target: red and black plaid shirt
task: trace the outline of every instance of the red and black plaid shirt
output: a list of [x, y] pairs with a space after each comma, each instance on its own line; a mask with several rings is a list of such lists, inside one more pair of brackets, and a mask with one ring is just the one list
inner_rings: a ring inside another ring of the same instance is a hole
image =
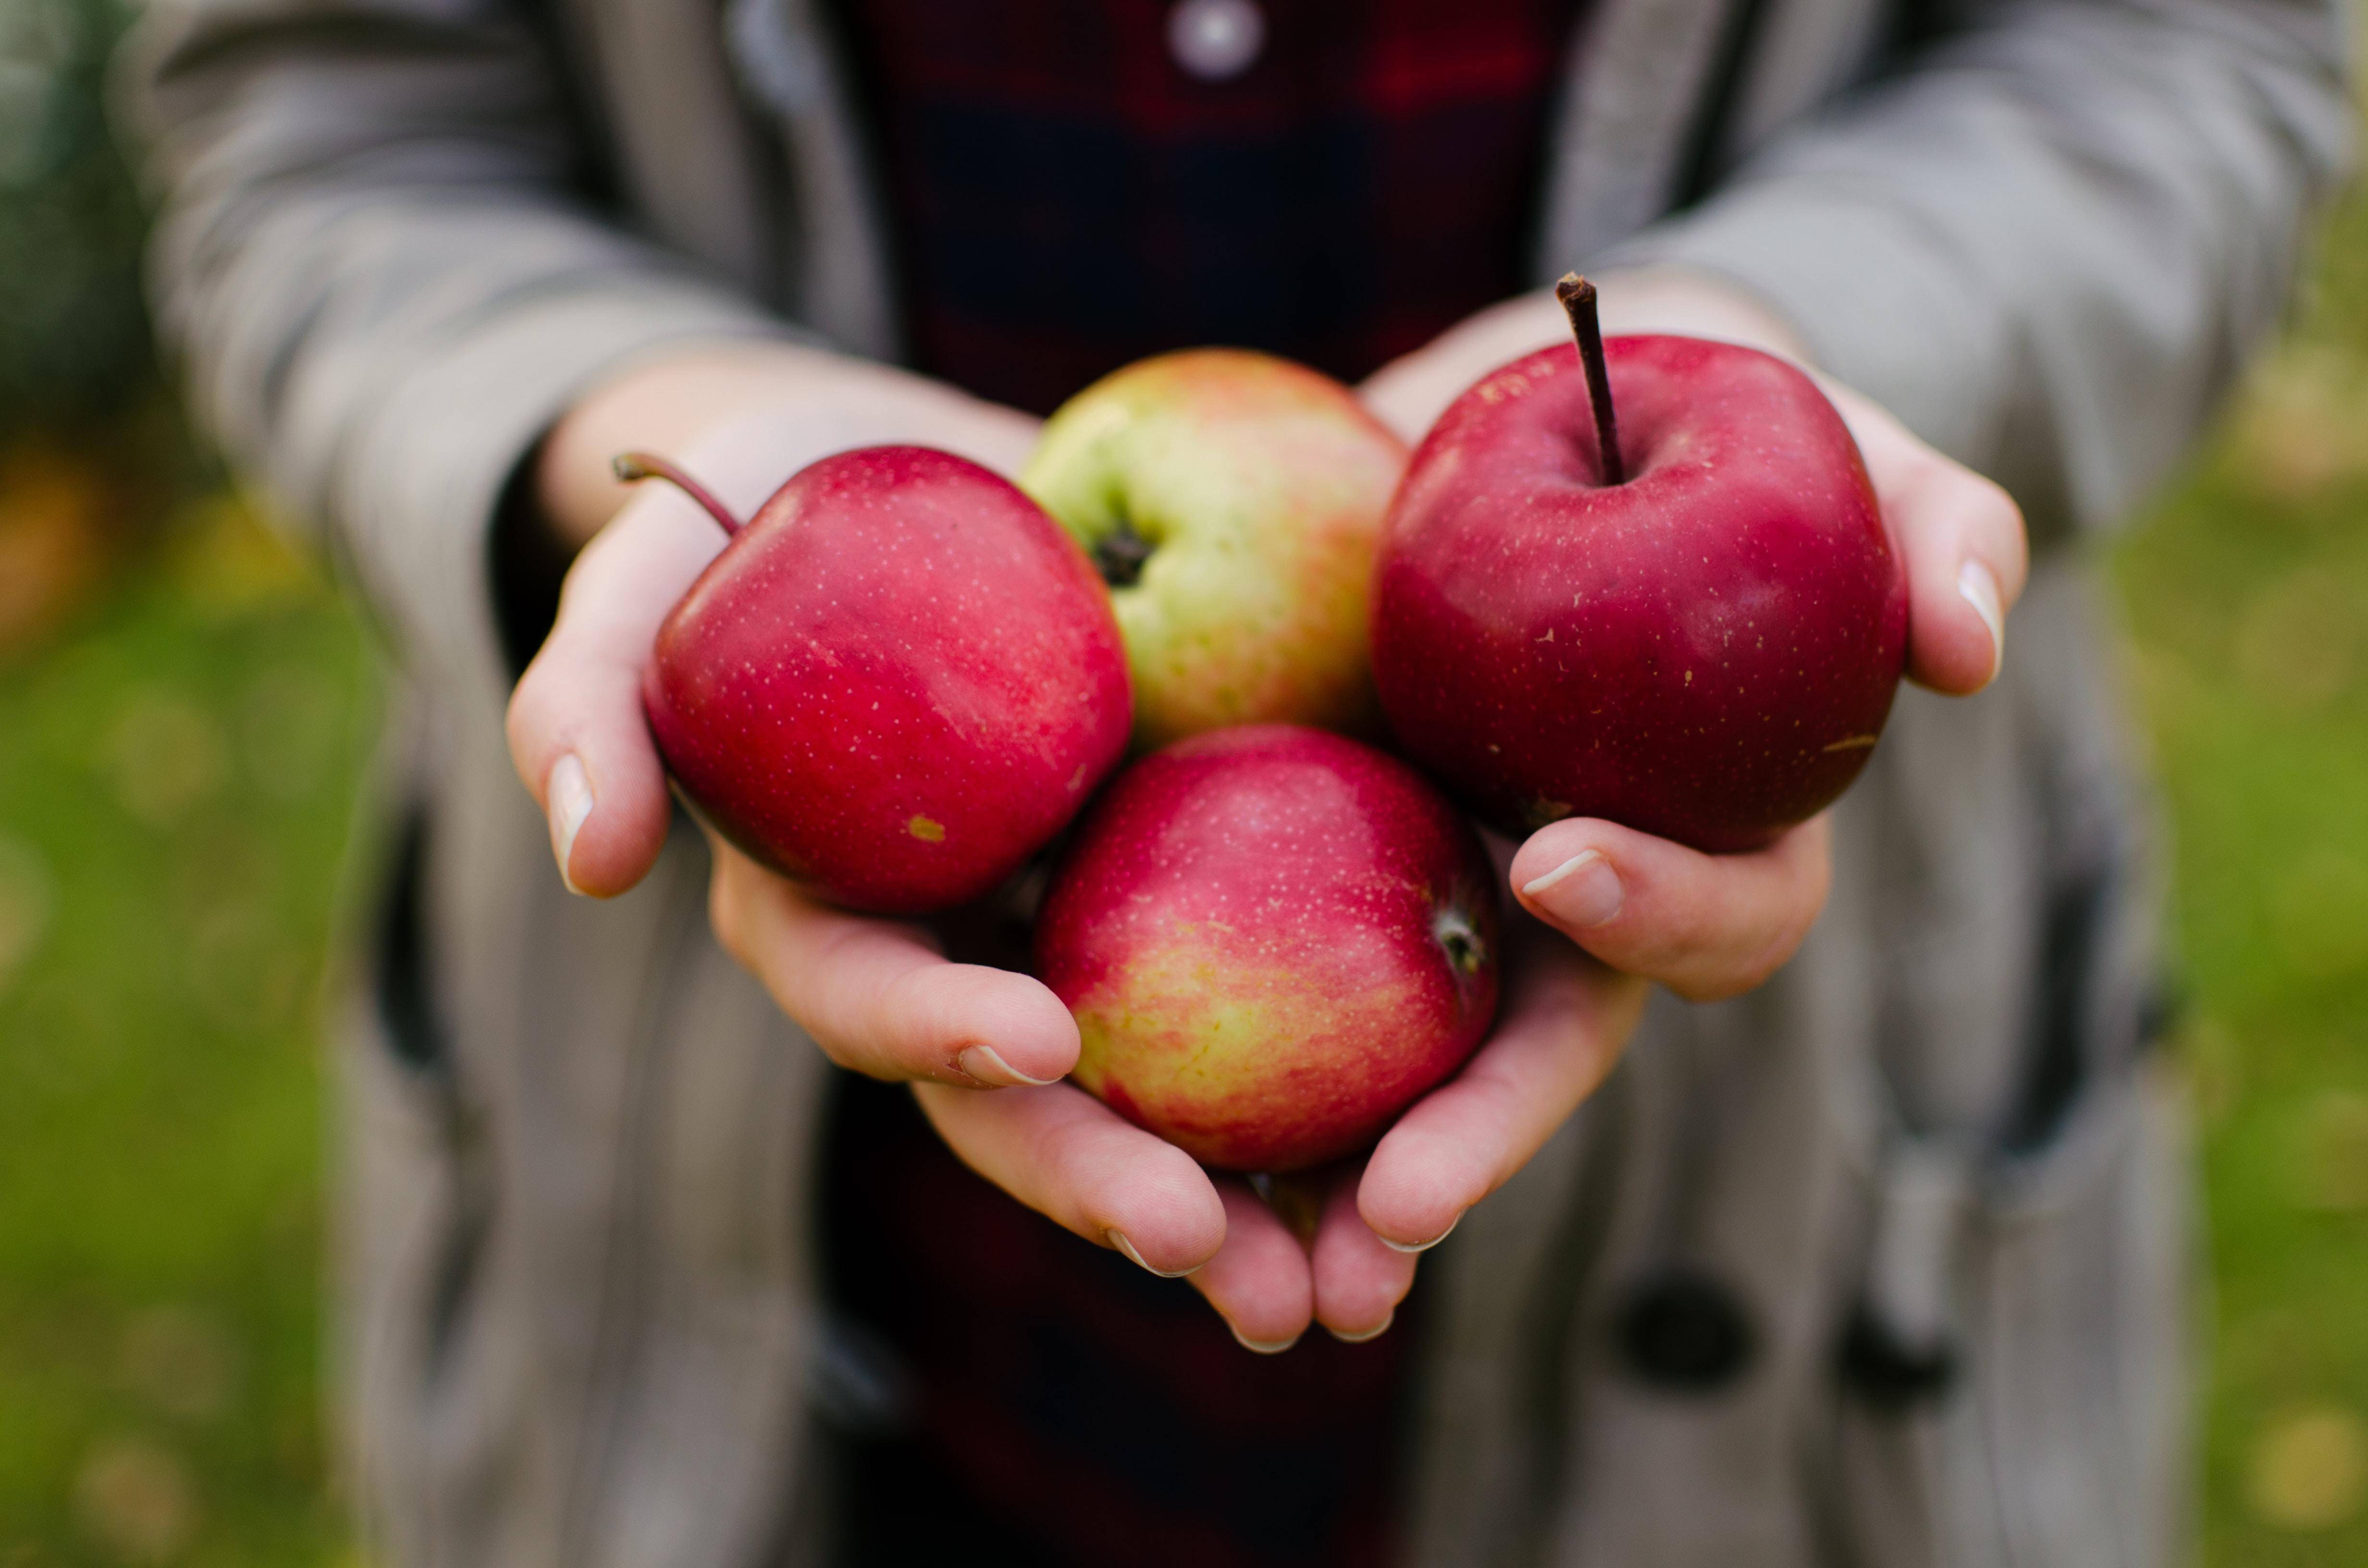
[[[1265, 44], [1247, 68], [1222, 82], [1196, 78], [1169, 54], [1167, 0], [838, 0], [838, 19], [862, 72], [886, 175], [915, 360], [922, 369], [1011, 405], [1045, 413], [1099, 375], [1150, 353], [1208, 343], [1262, 347], [1353, 381], [1521, 287], [1548, 114], [1580, 0], [1260, 0]], [[913, 1426], [901, 1436], [851, 1446], [842, 1562], [1218, 1568], [1358, 1568], [1387, 1561], [1418, 1300], [1380, 1341], [1349, 1347], [1318, 1332], [1279, 1358], [1244, 1352], [1184, 1282], [1158, 1280], [1028, 1212], [960, 1167], [898, 1093], [854, 1084], [836, 1117], [826, 1181], [827, 1265], [837, 1302], [892, 1346], [912, 1377]]]
[[840, 17], [868, 87], [894, 223], [911, 342], [919, 367], [990, 397], [1042, 413], [1119, 365], [1163, 349], [1214, 344], [1265, 348], [1353, 381], [1523, 286], [1550, 108], [1580, 0], [1259, 0], [1266, 42], [1247, 70], [1220, 83], [1196, 78], [1170, 55], [1167, 0], [839, 0]]

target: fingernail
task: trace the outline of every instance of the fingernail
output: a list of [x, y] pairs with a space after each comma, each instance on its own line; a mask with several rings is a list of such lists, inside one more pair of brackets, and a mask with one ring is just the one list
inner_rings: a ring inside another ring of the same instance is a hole
[[1137, 1266], [1162, 1278], [1184, 1278], [1197, 1270], [1190, 1268], [1171, 1271], [1156, 1268], [1145, 1261], [1123, 1232], [1114, 1229], [1106, 1230], [1106, 1237], [1111, 1245]]
[[582, 892], [573, 880], [570, 865], [574, 843], [594, 807], [594, 796], [585, 767], [575, 753], [564, 754], [551, 768], [545, 783], [552, 846], [564, 881], [571, 892]]
[[1436, 1246], [1449, 1236], [1460, 1222], [1461, 1213], [1446, 1228], [1428, 1241], [1417, 1244], [1404, 1244], [1384, 1236], [1380, 1237], [1385, 1245], [1400, 1253], [1418, 1254]]
[[1288, 1350], [1299, 1341], [1301, 1335], [1296, 1334], [1285, 1339], [1276, 1342], [1262, 1342], [1252, 1340], [1232, 1326], [1229, 1322], [1228, 1326], [1236, 1341], [1246, 1348], [1261, 1355], [1275, 1355]]
[[1961, 595], [1981, 618], [1991, 636], [1993, 653], [1989, 673], [1985, 681], [1994, 680], [2003, 664], [2003, 613], [2001, 594], [1996, 576], [1984, 562], [1970, 559], [1962, 563], [1958, 575], [1958, 586]]
[[1605, 924], [1620, 913], [1625, 897], [1618, 875], [1600, 851], [1589, 848], [1523, 886], [1521, 892], [1567, 928], [1588, 928]]
[[1031, 1077], [1010, 1066], [992, 1047], [981, 1044], [972, 1046], [960, 1052], [956, 1064], [962, 1073], [978, 1082], [998, 1086], [1040, 1086], [1058, 1080]]
[[1395, 1313], [1394, 1308], [1380, 1324], [1366, 1331], [1351, 1333], [1334, 1328], [1328, 1330], [1336, 1339], [1351, 1344], [1364, 1343], [1378, 1337], [1388, 1330], [1394, 1323]]

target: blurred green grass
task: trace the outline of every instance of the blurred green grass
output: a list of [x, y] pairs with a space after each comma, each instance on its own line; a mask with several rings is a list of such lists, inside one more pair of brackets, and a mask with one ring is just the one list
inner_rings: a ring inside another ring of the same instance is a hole
[[[325, 1119], [321, 1004], [343, 903], [339, 880], [378, 700], [359, 624], [245, 508], [199, 484], [105, 590], [29, 651], [0, 654], [0, 1568], [116, 1563], [326, 1564], [350, 1556], [324, 1436], [321, 1305]], [[2109, 553], [2132, 675], [2174, 826], [2176, 922], [2190, 1007], [2176, 1045], [2197, 1101], [2211, 1250], [2203, 1559], [2214, 1568], [2316, 1568], [2368, 1561], [2368, 200], [2356, 194], [2337, 211], [2297, 326], [2173, 490]], [[65, 592], [95, 576], [34, 514], [108, 491], [72, 476], [88, 454], [0, 485], [0, 579], [40, 569]]]
[[373, 728], [373, 687], [360, 631], [337, 601], [232, 501], [189, 506], [137, 568], [47, 650], [0, 672], [0, 1566], [87, 1563], [310, 1564], [334, 1561], [346, 1548], [324, 1458], [321, 1350], [324, 1125], [320, 995], [356, 787]]
[[2216, 1568], [2368, 1563], [2368, 198], [2356, 189], [2334, 214], [2295, 332], [2260, 369], [2196, 469], [2111, 556], [2130, 660], [2175, 838], [2175, 923], [2192, 1007], [2178, 1042], [2198, 1108], [2212, 1261], [2209, 1398], [2205, 1433], [2205, 1561]]

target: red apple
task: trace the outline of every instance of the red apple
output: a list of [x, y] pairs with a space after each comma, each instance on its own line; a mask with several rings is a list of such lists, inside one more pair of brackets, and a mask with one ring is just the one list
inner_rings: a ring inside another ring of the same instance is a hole
[[1086, 818], [1054, 878], [1036, 926], [1039, 973], [1076, 1017], [1083, 1049], [1073, 1078], [1126, 1117], [1216, 1167], [1281, 1172], [1322, 1163], [1368, 1144], [1406, 1105], [1453, 1071], [1481, 1040], [1496, 1008], [1498, 973], [1495, 876], [1474, 832], [1439, 792], [1403, 763], [1351, 740], [1303, 727], [1269, 724], [1212, 732], [1167, 747], [1124, 772]]
[[620, 477], [666, 476], [688, 489], [734, 536], [661, 625], [644, 687], [644, 710], [662, 755], [681, 790], [717, 829], [750, 856], [837, 903], [877, 913], [918, 914], [951, 907], [990, 892], [1068, 822], [1124, 749], [1131, 721], [1123, 650], [1103, 586], [1079, 547], [1016, 487], [983, 467], [942, 451], [881, 446], [825, 458], [791, 477], [742, 528], [714, 499], [660, 459], [620, 458]]
[[1756, 848], [1833, 801], [1862, 767], [1884, 726], [1906, 660], [1907, 583], [1855, 445], [1841, 418], [1808, 377], [1784, 360], [1739, 346], [1674, 336], [1594, 337], [1592, 290], [1565, 278], [1565, 299], [1594, 367], [1570, 345], [1545, 349], [1494, 371], [1453, 403], [1418, 448], [1392, 510], [1375, 583], [1373, 642], [1377, 689], [1404, 749], [1506, 831], [1531, 830], [1567, 814], [1600, 816], [1714, 852]]

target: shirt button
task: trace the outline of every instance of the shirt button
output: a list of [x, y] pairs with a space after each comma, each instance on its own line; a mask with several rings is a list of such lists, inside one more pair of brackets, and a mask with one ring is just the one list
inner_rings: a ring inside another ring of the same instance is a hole
[[1208, 82], [1224, 82], [1244, 74], [1258, 59], [1265, 42], [1266, 20], [1255, 0], [1179, 0], [1168, 15], [1167, 34], [1169, 50], [1177, 63], [1190, 75]]

